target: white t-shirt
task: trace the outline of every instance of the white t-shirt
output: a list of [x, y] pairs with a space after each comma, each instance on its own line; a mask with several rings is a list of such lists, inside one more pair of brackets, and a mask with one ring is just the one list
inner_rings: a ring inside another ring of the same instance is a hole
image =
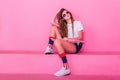
[[72, 24], [67, 24], [68, 30], [68, 38], [74, 38], [78, 37], [78, 32], [82, 30], [83, 30], [83, 26], [80, 21], [75, 21], [73, 22], [74, 28], [74, 36], [73, 33], [72, 28]]

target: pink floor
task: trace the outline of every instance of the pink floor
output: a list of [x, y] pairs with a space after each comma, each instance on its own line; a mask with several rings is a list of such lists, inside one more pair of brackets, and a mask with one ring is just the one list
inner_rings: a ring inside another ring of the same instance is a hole
[[0, 74], [0, 80], [120, 80], [120, 76], [110, 76], [98, 75], [100, 76], [92, 75], [70, 75], [62, 77], [56, 77], [51, 74]]

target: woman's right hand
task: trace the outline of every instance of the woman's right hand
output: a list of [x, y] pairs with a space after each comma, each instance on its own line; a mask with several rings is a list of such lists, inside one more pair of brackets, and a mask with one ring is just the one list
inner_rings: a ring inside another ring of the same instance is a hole
[[56, 14], [55, 14], [50, 22], [50, 23], [52, 26], [56, 26], [59, 27], [58, 23], [54, 22], [56, 21], [57, 14], [60, 12], [58, 10]]

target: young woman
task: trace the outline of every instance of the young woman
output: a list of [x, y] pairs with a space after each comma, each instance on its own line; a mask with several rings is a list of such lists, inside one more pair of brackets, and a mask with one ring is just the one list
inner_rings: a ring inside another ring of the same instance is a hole
[[[62, 60], [63, 64], [63, 66], [59, 71], [54, 74], [56, 76], [64, 76], [70, 74], [70, 71], [69, 66], [67, 62], [66, 52], [67, 53], [78, 53], [82, 46], [82, 41], [81, 43], [83, 36], [83, 27], [80, 21], [78, 21], [74, 20], [73, 16], [72, 16], [71, 12], [66, 9], [62, 8], [53, 18], [51, 21], [51, 25], [52, 25], [49, 38], [48, 45], [46, 49], [45, 54], [51, 54], [53, 53], [52, 46], [53, 48], [53, 43], [54, 45], [57, 50], [59, 56]], [[56, 21], [57, 18], [57, 23]]]

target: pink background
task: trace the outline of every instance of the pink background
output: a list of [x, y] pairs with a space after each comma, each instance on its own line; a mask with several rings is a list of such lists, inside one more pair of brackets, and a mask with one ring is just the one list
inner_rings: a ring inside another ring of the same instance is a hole
[[66, 8], [72, 12], [76, 20], [80, 20], [83, 23], [85, 31], [84, 38], [85, 42], [84, 46], [82, 50], [84, 52], [119, 52], [120, 50], [120, 0], [0, 0], [0, 51], [7, 51], [5, 50], [12, 51], [44, 51], [45, 47], [46, 47], [49, 34], [50, 26], [50, 21], [52, 17], [59, 9], [63, 7]]
[[[120, 52], [120, 0], [0, 0], [0, 52], [8, 52], [8, 54], [1, 53], [0, 56], [0, 73], [52, 73], [52, 74], [57, 70], [59, 69], [62, 64], [59, 62], [61, 61], [58, 57], [58, 55], [54, 55], [47, 56], [43, 54], [36, 54], [38, 53], [32, 54], [27, 54], [25, 51], [30, 52], [37, 52], [44, 51], [47, 44], [49, 33], [50, 27], [50, 21], [52, 17], [59, 9], [63, 7], [66, 8], [72, 12], [76, 20], [80, 20], [82, 23], [85, 29], [84, 36], [85, 43], [82, 49], [83, 52], [93, 52], [97, 52], [97, 54], [101, 54], [101, 52], [105, 52], [107, 54], [113, 53], [112, 55], [95, 55], [92, 53], [92, 55], [67, 55], [70, 66], [72, 73], [77, 74], [99, 74], [106, 75], [104, 74], [111, 75], [120, 75], [120, 56], [118, 55], [114, 55], [114, 51], [115, 52]], [[24, 54], [9, 54], [11, 50], [12, 53], [13, 51], [21, 53], [21, 52], [25, 52]], [[48, 64], [49, 61], [49, 66]], [[52, 67], [55, 66], [54, 68]]]

